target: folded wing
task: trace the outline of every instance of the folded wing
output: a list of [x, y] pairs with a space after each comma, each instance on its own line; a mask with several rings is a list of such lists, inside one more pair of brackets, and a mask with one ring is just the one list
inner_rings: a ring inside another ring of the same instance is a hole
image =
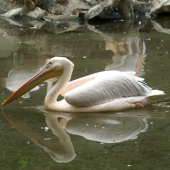
[[145, 96], [150, 95], [152, 91], [152, 89], [145, 85], [145, 84], [139, 81], [143, 79], [137, 77], [130, 73], [121, 72], [115, 71], [108, 71], [104, 72], [101, 72], [101, 75], [97, 75], [94, 79], [73, 89], [65, 94], [65, 100], [70, 104], [74, 106], [90, 106], [108, 102], [118, 98], [122, 98], [136, 96], [140, 95]]

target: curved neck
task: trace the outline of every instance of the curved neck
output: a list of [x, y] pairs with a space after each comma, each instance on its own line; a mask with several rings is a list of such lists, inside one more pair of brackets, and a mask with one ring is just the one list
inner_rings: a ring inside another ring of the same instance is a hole
[[58, 82], [54, 85], [46, 96], [45, 99], [45, 104], [46, 108], [50, 108], [47, 106], [52, 103], [56, 103], [58, 101], [56, 101], [63, 88], [65, 88], [65, 87], [71, 78], [72, 73], [73, 69], [71, 66], [63, 69], [63, 73], [61, 77], [59, 78]]

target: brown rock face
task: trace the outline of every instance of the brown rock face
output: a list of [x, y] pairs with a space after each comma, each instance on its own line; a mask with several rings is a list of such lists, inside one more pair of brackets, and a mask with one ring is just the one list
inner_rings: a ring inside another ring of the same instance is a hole
[[29, 9], [31, 9], [29, 10], [36, 8], [34, 7], [39, 7], [43, 4], [44, 0], [0, 0], [0, 14], [3, 13], [4, 13], [12, 9], [17, 8], [23, 7], [24, 5]]
[[44, 0], [24, 0], [24, 5], [29, 9], [33, 9], [38, 6], [41, 6], [43, 4]]

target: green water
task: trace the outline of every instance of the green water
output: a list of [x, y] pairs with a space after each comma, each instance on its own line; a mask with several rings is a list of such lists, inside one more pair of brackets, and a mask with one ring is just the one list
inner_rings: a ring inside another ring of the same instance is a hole
[[[84, 170], [88, 169], [93, 170], [149, 169], [158, 170], [170, 169], [170, 139], [169, 135], [170, 129], [170, 108], [166, 107], [158, 108], [145, 108], [109, 113], [76, 114], [72, 113], [47, 112], [44, 107], [44, 98], [47, 92], [57, 80], [53, 79], [47, 81], [35, 88], [24, 96], [6, 106], [1, 112], [0, 119], [0, 166], [2, 170], [20, 169], [55, 170]], [[89, 23], [68, 22], [64, 23], [41, 21], [33, 21], [13, 19], [0, 19], [0, 102], [2, 103], [27, 80], [33, 76], [45, 63], [50, 58], [54, 56], [65, 56], [75, 64], [72, 79], [72, 80], [86, 75], [105, 70], [136, 71], [138, 76], [144, 78], [146, 83], [154, 89], [163, 90], [167, 95], [153, 98], [151, 103], [166, 106], [170, 105], [170, 80], [169, 76], [170, 70], [170, 18], [166, 18], [152, 21], [146, 20], [131, 21], [133, 20]]]

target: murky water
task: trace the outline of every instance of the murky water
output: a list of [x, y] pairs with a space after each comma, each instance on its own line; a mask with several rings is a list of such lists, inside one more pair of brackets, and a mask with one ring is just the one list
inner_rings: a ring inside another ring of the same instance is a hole
[[[126, 169], [157, 169], [162, 170], [170, 168], [170, 139], [169, 135], [170, 129], [170, 108], [166, 107], [162, 108], [144, 108], [111, 113], [84, 114], [64, 113], [45, 111], [43, 102], [46, 94], [56, 81], [56, 79], [51, 79], [36, 87], [19, 99], [6, 106], [0, 117], [0, 156], [1, 154], [0, 165], [2, 170], [21, 169], [36, 169], [51, 170], [62, 169], [66, 170], [87, 169], [99, 169], [103, 170]], [[77, 22], [53, 22], [23, 21], [11, 19], [0, 19], [0, 26], [0, 100], [1, 104], [14, 91], [30, 78], [44, 65], [47, 60], [53, 56], [64, 56], [70, 59], [75, 65], [72, 80], [93, 73], [105, 70], [136, 71], [137, 75], [144, 78], [147, 84], [152, 88], [163, 90], [167, 95], [154, 98], [151, 102], [162, 106], [166, 106], [170, 105], [170, 80], [169, 76], [170, 72], [170, 19], [166, 18], [152, 21], [148, 20], [136, 21], [112, 21], [105, 23], [92, 23], [80, 24]]]

